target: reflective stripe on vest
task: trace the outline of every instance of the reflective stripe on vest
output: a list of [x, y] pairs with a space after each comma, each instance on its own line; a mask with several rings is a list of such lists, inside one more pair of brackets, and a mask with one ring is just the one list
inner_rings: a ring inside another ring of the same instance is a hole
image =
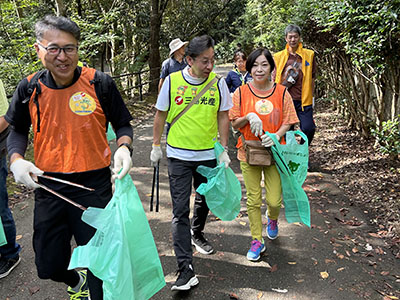
[[82, 172], [100, 169], [109, 166], [111, 161], [111, 152], [106, 137], [106, 118], [95, 92], [94, 86], [89, 83], [94, 78], [95, 70], [83, 67], [80, 77], [72, 86], [62, 89], [51, 89], [39, 81], [42, 91], [38, 98], [41, 122], [40, 132], [37, 132], [37, 107], [33, 100], [34, 93], [29, 102], [29, 108], [34, 135], [34, 156], [37, 167], [47, 172], [59, 172], [63, 173]]
[[[217, 82], [209, 88], [198, 101], [186, 112], [179, 119], [169, 130], [167, 140], [167, 144], [172, 147], [189, 150], [206, 150], [213, 149], [214, 145], [217, 140], [218, 128], [217, 116], [220, 105], [220, 93]], [[187, 106], [196, 95], [199, 92], [217, 75], [212, 72], [206, 81], [201, 84], [197, 85], [190, 84], [184, 79], [182, 71], [170, 74], [170, 105], [167, 120], [168, 124]]]

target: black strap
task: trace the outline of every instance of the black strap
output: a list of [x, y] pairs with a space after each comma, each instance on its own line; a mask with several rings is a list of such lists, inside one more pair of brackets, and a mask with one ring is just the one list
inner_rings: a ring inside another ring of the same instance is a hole
[[94, 77], [91, 81], [90, 79], [90, 84], [94, 84], [96, 94], [100, 102], [107, 121], [106, 126], [106, 128], [110, 119], [111, 105], [111, 104], [109, 92], [110, 92], [110, 80], [105, 73], [96, 70]]
[[30, 100], [33, 93], [35, 92], [34, 101], [35, 104], [37, 108], [37, 132], [40, 132], [40, 112], [39, 105], [38, 96], [41, 92], [41, 87], [39, 81], [39, 80], [46, 71], [47, 70], [41, 70], [34, 74], [34, 75], [31, 79], [28, 84], [27, 91], [27, 97], [21, 102], [24, 103], [29, 103]]

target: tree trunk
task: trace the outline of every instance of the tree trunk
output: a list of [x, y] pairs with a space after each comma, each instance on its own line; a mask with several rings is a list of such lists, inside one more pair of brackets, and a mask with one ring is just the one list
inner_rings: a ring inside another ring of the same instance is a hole
[[82, 17], [82, 7], [81, 0], [76, 0], [77, 6], [77, 10], [78, 16]]
[[56, 4], [57, 13], [56, 11], [57, 16], [62, 16], [66, 17], [66, 10], [63, 0], [55, 0]]
[[157, 94], [158, 90], [158, 82], [160, 71], [160, 62], [159, 41], [160, 35], [161, 19], [159, 9], [159, 0], [151, 0], [151, 8], [150, 31], [149, 63], [150, 73], [150, 78], [149, 93], [153, 94]]

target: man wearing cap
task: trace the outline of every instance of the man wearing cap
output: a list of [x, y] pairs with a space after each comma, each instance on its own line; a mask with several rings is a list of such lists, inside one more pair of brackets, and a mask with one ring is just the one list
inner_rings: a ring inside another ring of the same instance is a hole
[[170, 51], [169, 56], [171, 56], [162, 63], [160, 79], [158, 89], [159, 92], [166, 77], [170, 74], [177, 71], [182, 70], [187, 66], [186, 60], [184, 59], [185, 53], [185, 48], [188, 42], [182, 42], [179, 38], [175, 38], [177, 39], [172, 40], [169, 45]]

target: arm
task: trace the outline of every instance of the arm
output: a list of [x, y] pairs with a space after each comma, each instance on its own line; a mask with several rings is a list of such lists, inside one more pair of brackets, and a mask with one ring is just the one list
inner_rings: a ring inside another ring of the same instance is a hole
[[246, 120], [246, 116], [242, 116], [244, 117], [240, 117], [232, 121], [232, 127], [236, 130], [237, 130], [243, 127], [247, 124], [249, 123], [247, 119]]
[[161, 138], [163, 131], [164, 128], [166, 117], [167, 119], [168, 111], [163, 111], [157, 110], [154, 121], [153, 130], [153, 145], [160, 145], [161, 141]]
[[162, 86], [165, 79], [164, 78], [160, 78], [158, 88], [158, 94], [160, 91]]
[[222, 146], [226, 147], [228, 145], [229, 133], [229, 116], [228, 111], [219, 111], [217, 116], [218, 122], [218, 129], [220, 138], [220, 142]]
[[1, 116], [0, 119], [0, 133], [4, 131], [8, 126], [9, 125], [7, 121], [5, 120], [4, 116]]

